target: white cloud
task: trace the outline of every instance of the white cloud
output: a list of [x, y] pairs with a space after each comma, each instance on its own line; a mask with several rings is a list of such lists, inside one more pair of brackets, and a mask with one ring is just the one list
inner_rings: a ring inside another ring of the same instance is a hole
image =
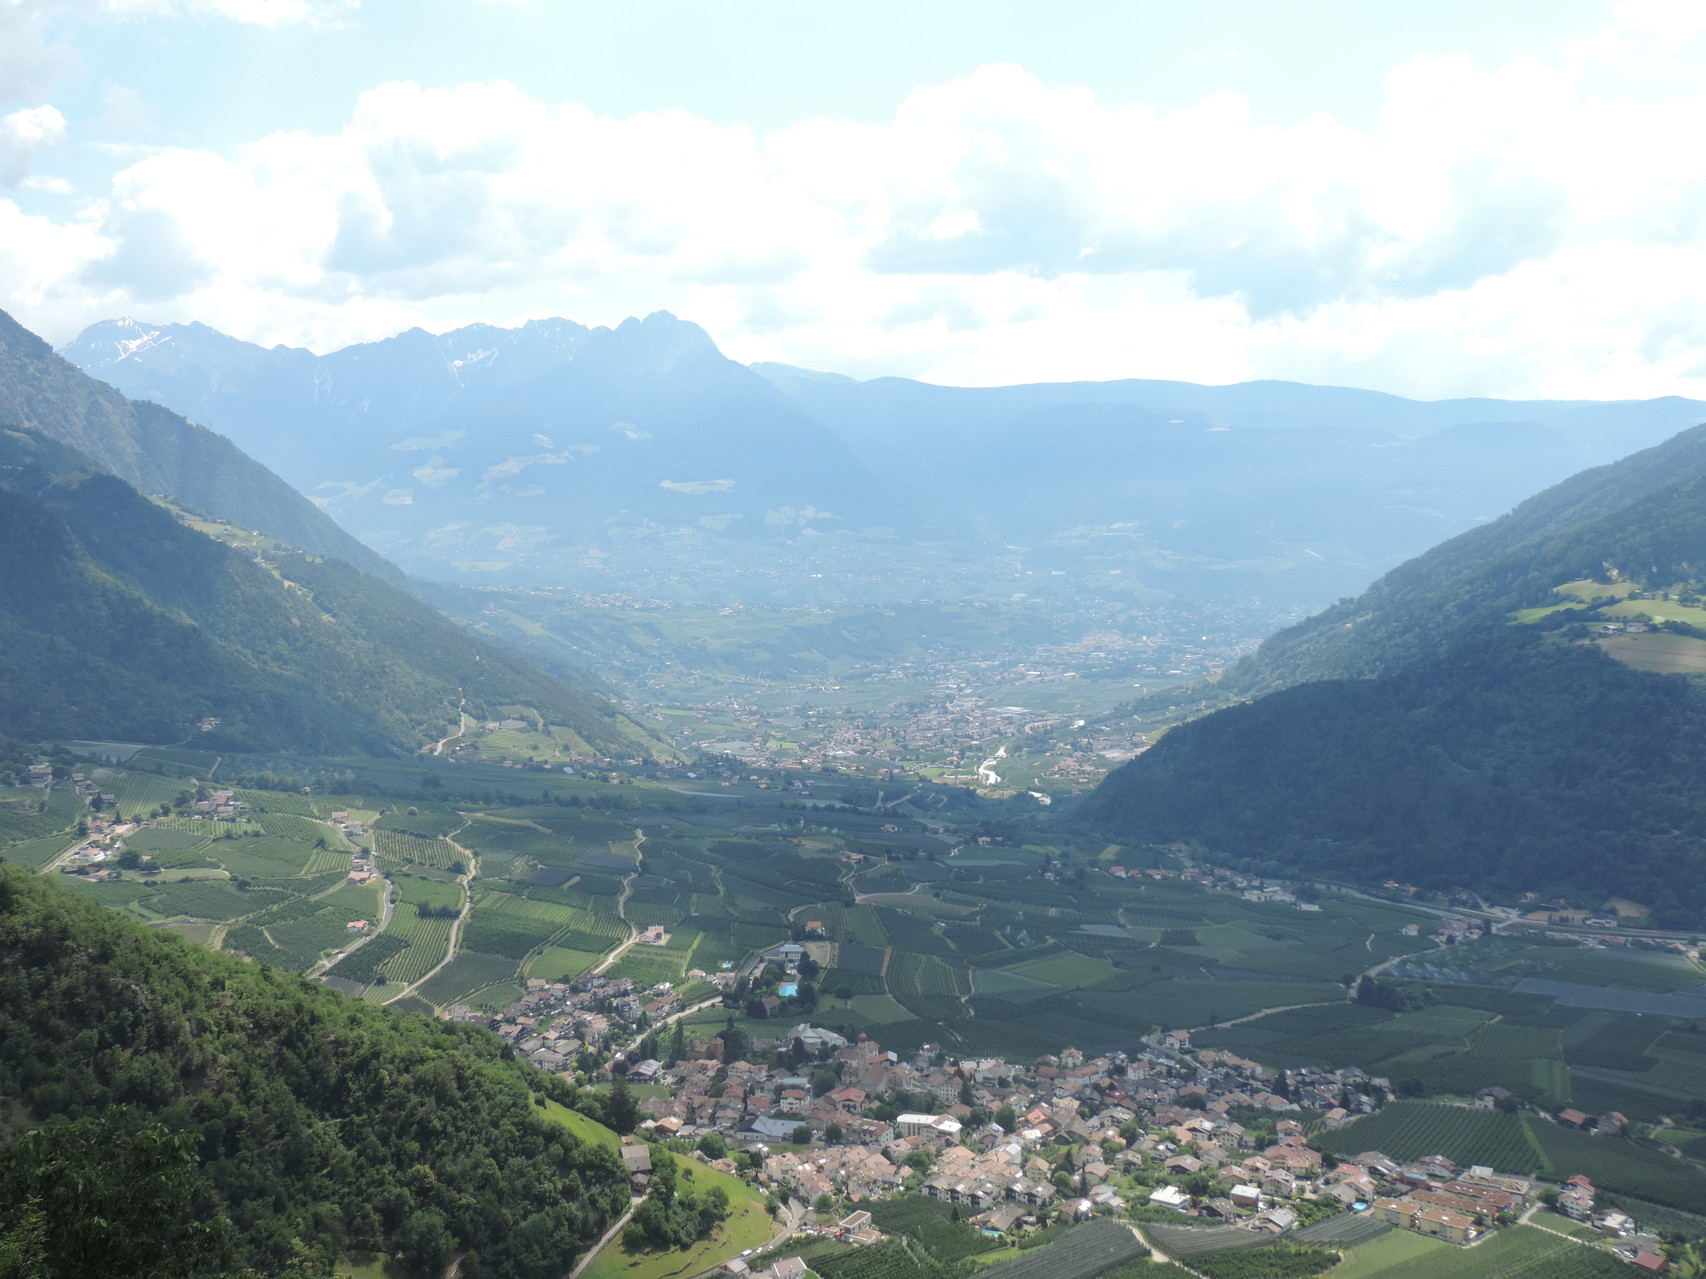
[[66, 119], [51, 105], [15, 111], [0, 118], [0, 186], [16, 185], [26, 177], [34, 153], [58, 146], [65, 139]]
[[659, 481], [659, 487], [672, 492], [691, 495], [707, 495], [725, 493], [733, 490], [736, 484], [735, 480], [728, 478], [721, 478], [707, 481], [677, 481], [667, 480]]
[[[1692, 319], [1706, 265], [1706, 90], [1607, 93], [1605, 76], [1688, 54], [1693, 7], [1630, 0], [1617, 23], [1550, 64], [1531, 57], [1484, 69], [1464, 55], [1415, 58], [1391, 69], [1377, 122], [1361, 130], [1324, 116], [1268, 123], [1239, 95], [1219, 92], [1179, 111], [1099, 101], [1085, 89], [1047, 86], [1017, 66], [996, 66], [909, 94], [887, 126], [812, 119], [763, 136], [670, 110], [618, 119], [535, 99], [505, 82], [434, 89], [394, 82], [364, 93], [339, 132], [274, 134], [225, 155], [178, 147], [143, 156], [58, 223], [0, 207], [0, 284], [20, 279], [19, 313], [58, 339], [135, 301], [253, 338], [325, 348], [401, 330], [560, 312], [606, 322], [664, 307], [703, 323], [733, 356], [975, 383], [1065, 377], [1170, 376], [1216, 381], [1275, 375], [1367, 384], [1416, 393], [1623, 395], [1706, 392], [1706, 330]], [[198, 10], [266, 20], [334, 7], [199, 0]], [[109, 0], [136, 10], [188, 12], [190, 0]]]

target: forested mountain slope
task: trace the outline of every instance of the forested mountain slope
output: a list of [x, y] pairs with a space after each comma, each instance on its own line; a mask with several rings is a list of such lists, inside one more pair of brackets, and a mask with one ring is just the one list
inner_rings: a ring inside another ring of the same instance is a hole
[[[1227, 676], [1222, 688], [1248, 697], [1310, 680], [1364, 677], [1399, 670], [1439, 655], [1476, 628], [1499, 624], [1510, 611], [1544, 603], [1559, 584], [1603, 574], [1608, 564], [1627, 575], [1662, 578], [1654, 586], [1671, 585], [1689, 564], [1706, 565], [1706, 503], [1700, 500], [1700, 478], [1706, 475], [1706, 426], [1698, 426], [1618, 462], [1582, 472], [1529, 499], [1502, 518], [1462, 534], [1388, 572], [1356, 599], [1346, 600], [1270, 638]], [[1656, 551], [1669, 565], [1663, 568], [1653, 558]]]
[[350, 536], [313, 504], [223, 436], [190, 422], [157, 404], [130, 400], [54, 353], [49, 345], [0, 311], [0, 423], [30, 427], [73, 448], [146, 493], [162, 494], [189, 508], [265, 532], [312, 553], [339, 558], [405, 589], [408, 582], [394, 566]]
[[1088, 802], [1087, 815], [1123, 839], [1198, 844], [1219, 864], [1377, 884], [1389, 878], [1433, 888], [1467, 887], [1513, 901], [1518, 893], [1560, 894], [1590, 907], [1616, 895], [1652, 906], [1655, 922], [1686, 928], [1706, 923], [1706, 793], [1698, 783], [1706, 768], [1706, 689], [1688, 677], [1634, 671], [1586, 644], [1563, 642], [1557, 631], [1507, 626], [1483, 630], [1436, 658], [1380, 679], [1318, 681], [1286, 689], [1173, 728], [1147, 753], [1110, 775]]
[[1107, 777], [1087, 809], [1124, 837], [1190, 841], [1230, 861], [1370, 882], [1386, 879], [1497, 892], [1562, 893], [1590, 906], [1616, 894], [1650, 905], [1663, 921], [1691, 928], [1706, 918], [1706, 805], [1697, 781], [1706, 767], [1706, 615], [1696, 606], [1706, 575], [1706, 427], [1698, 427], [1619, 463], [1583, 473], [1530, 500], [1504, 519], [1454, 539], [1389, 573], [1366, 592], [1272, 638], [1221, 685], [1256, 698], [1175, 727], [1151, 750]]
[[0, 1259], [17, 1275], [144, 1275], [175, 1279], [242, 1274], [322, 1276], [349, 1250], [397, 1254], [409, 1275], [440, 1275], [457, 1252], [463, 1279], [557, 1279], [628, 1201], [628, 1178], [611, 1150], [583, 1143], [548, 1117], [541, 1086], [575, 1102], [572, 1091], [507, 1055], [497, 1038], [471, 1028], [385, 1012], [273, 968], [203, 951], [170, 933], [152, 931], [15, 868], [0, 867]]
[[478, 713], [523, 704], [606, 749], [632, 749], [609, 701], [566, 685], [475, 638], [424, 603], [339, 561], [281, 548], [261, 559], [207, 536], [64, 446], [27, 430], [0, 432], [0, 703], [6, 707], [8, 732], [32, 738], [67, 736], [166, 742], [183, 739], [205, 715], [224, 722], [199, 740], [217, 748], [386, 753], [430, 741], [456, 725], [459, 697]]

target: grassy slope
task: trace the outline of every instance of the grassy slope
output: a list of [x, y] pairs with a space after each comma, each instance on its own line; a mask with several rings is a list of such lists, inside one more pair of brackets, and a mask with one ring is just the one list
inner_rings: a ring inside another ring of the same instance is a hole
[[626, 1250], [619, 1237], [599, 1253], [584, 1272], [584, 1279], [670, 1279], [699, 1273], [766, 1242], [775, 1228], [760, 1194], [739, 1179], [687, 1160], [678, 1160], [680, 1190], [699, 1193], [715, 1185], [722, 1187], [729, 1196], [730, 1216], [707, 1238], [684, 1250], [633, 1255]]

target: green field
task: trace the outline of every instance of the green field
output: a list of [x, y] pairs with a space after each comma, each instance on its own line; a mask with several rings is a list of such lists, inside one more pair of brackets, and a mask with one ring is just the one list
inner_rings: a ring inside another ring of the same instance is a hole
[[690, 1161], [678, 1160], [678, 1184], [682, 1192], [701, 1193], [713, 1186], [720, 1186], [729, 1197], [730, 1216], [717, 1226], [710, 1237], [684, 1249], [652, 1254], [630, 1255], [619, 1236], [594, 1257], [583, 1273], [583, 1279], [672, 1279], [676, 1276], [689, 1276], [718, 1265], [746, 1250], [761, 1247], [773, 1234], [774, 1226], [760, 1195], [743, 1181]]
[[[900, 1053], [932, 1041], [955, 1053], [1030, 1057], [1071, 1044], [1088, 1052], [1135, 1048], [1156, 1027], [1192, 1027], [1199, 1045], [1227, 1047], [1274, 1068], [1355, 1066], [1390, 1077], [1414, 1095], [1464, 1095], [1494, 1081], [1541, 1105], [1579, 1100], [1645, 1117], [1706, 1090], [1690, 1044], [1668, 1023], [1612, 1025], [1611, 1014], [1562, 1014], [1546, 1001], [1483, 985], [1439, 988], [1435, 1002], [1400, 1014], [1347, 1001], [1344, 981], [1372, 965], [1431, 947], [1402, 931], [1420, 916], [1399, 906], [1327, 893], [1311, 913], [1173, 879], [1116, 880], [1096, 870], [1073, 882], [1041, 878], [1045, 863], [1064, 856], [1102, 867], [1107, 846], [1031, 843], [950, 853], [950, 843], [925, 837], [915, 817], [820, 808], [782, 825], [667, 790], [551, 777], [514, 796], [514, 770], [460, 764], [447, 782], [491, 787], [476, 799], [422, 798], [418, 774], [385, 762], [351, 761], [339, 795], [243, 789], [255, 820], [231, 824], [164, 818], [134, 840], [162, 873], [76, 888], [152, 921], [173, 920], [192, 936], [223, 936], [225, 947], [304, 971], [350, 942], [349, 920], [378, 917], [378, 901], [340, 888], [350, 855], [326, 818], [340, 808], [367, 824], [377, 865], [396, 890], [389, 935], [337, 968], [368, 1000], [391, 1000], [446, 959], [451, 912], [462, 905], [469, 854], [478, 859], [458, 954], [416, 992], [427, 1003], [502, 1006], [526, 978], [569, 979], [595, 966], [636, 927], [659, 923], [672, 935], [665, 947], [632, 947], [610, 970], [645, 987], [737, 965], [817, 919], [835, 949], [815, 985], [816, 1008], [790, 1003], [778, 1015], [813, 1020], [852, 1036], [867, 1029]], [[1454, 948], [1451, 959], [1507, 982], [1530, 974], [1664, 991], [1698, 979], [1686, 967], [1502, 938], [1497, 945]], [[18, 820], [11, 856], [43, 861], [57, 849], [46, 822], [63, 827], [76, 813], [55, 791], [53, 813]], [[1133, 864], [1166, 860], [1131, 848], [1119, 854]], [[754, 994], [771, 994], [781, 974], [772, 968]], [[402, 799], [371, 793], [388, 785], [410, 788]], [[147, 786], [188, 784], [140, 773]]]
[[621, 1143], [617, 1134], [603, 1125], [578, 1112], [567, 1108], [555, 1101], [547, 1100], [545, 1110], [547, 1117], [567, 1128], [583, 1141], [597, 1145], [603, 1145], [613, 1150], [618, 1150]]
[[1557, 1177], [1562, 1178], [1579, 1173], [1588, 1176], [1597, 1188], [1699, 1214], [1706, 1206], [1706, 1171], [1620, 1137], [1584, 1133], [1537, 1121], [1533, 1129]]
[[1503, 1172], [1522, 1174], [1543, 1168], [1545, 1159], [1523, 1116], [1442, 1103], [1396, 1101], [1378, 1113], [1355, 1120], [1338, 1129], [1322, 1133], [1317, 1140], [1322, 1149], [1343, 1156], [1374, 1149], [1401, 1160], [1413, 1160], [1429, 1154], [1441, 1154], [1462, 1166], [1482, 1164]]
[[1402, 1240], [1410, 1232], [1397, 1231], [1354, 1249], [1346, 1261], [1329, 1273], [1335, 1279], [1461, 1279], [1627, 1279], [1631, 1267], [1606, 1252], [1526, 1226], [1505, 1228], [1467, 1249], [1434, 1240], [1424, 1249]]
[[1456, 1252], [1455, 1245], [1408, 1230], [1392, 1230], [1369, 1242], [1357, 1245], [1349, 1250], [1340, 1264], [1329, 1272], [1331, 1279], [1382, 1279], [1404, 1268], [1415, 1270], [1415, 1264], [1426, 1264], [1429, 1259], [1445, 1260], [1440, 1254]]
[[[1661, 632], [1651, 632], [1637, 635], [1620, 634], [1595, 640], [1599, 648], [1617, 660], [1637, 669], [1664, 674], [1697, 674], [1706, 672], [1706, 641], [1698, 638]], [[1701, 611], [1689, 609], [1679, 610], [1697, 614]]]

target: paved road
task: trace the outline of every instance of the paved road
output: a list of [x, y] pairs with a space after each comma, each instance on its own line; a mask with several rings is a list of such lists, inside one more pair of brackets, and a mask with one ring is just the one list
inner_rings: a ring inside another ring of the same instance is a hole
[[563, 1279], [577, 1279], [594, 1258], [628, 1223], [638, 1205], [644, 1201], [645, 1195], [631, 1198], [629, 1209], [611, 1225], [595, 1244], [584, 1253]]
[[[75, 854], [97, 845], [102, 837], [91, 837], [77, 841], [42, 867], [39, 873], [46, 874], [66, 865]], [[135, 823], [126, 823], [113, 828], [106, 834], [124, 837], [135, 832], [140, 826]]]
[[429, 752], [434, 756], [441, 755], [446, 744], [451, 741], [464, 735], [470, 721], [463, 708], [465, 700], [459, 700], [458, 710], [459, 720], [457, 729], [435, 743]]

